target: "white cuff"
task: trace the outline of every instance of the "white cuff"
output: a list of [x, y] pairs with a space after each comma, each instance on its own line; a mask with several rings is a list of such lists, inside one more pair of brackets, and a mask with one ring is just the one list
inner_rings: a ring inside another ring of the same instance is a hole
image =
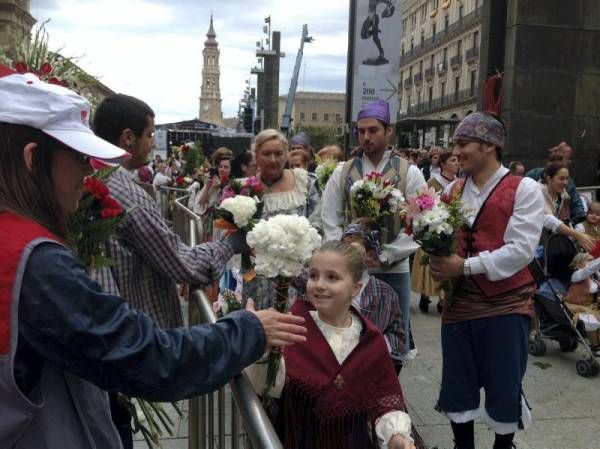
[[481, 274], [485, 273], [485, 267], [482, 262], [481, 258], [477, 256], [478, 257], [469, 257], [468, 259], [470, 266], [470, 271], [472, 275]]
[[412, 442], [411, 433], [411, 421], [410, 417], [407, 413], [400, 411], [392, 411], [381, 416], [376, 422], [375, 429], [380, 445], [382, 449], [387, 449], [390, 439], [395, 435], [400, 434], [408, 439]]

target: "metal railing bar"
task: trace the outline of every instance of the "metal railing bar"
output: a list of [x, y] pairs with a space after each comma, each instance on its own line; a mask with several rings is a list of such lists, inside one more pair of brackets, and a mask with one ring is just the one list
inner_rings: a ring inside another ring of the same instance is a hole
[[[254, 391], [245, 373], [242, 372], [233, 379], [229, 384], [234, 399], [247, 432], [253, 447], [264, 449], [284, 449], [258, 397]], [[194, 289], [190, 295], [190, 302], [194, 302], [198, 309], [201, 321], [205, 323], [212, 323], [216, 322], [216, 316], [213, 310], [210, 302], [202, 290]]]

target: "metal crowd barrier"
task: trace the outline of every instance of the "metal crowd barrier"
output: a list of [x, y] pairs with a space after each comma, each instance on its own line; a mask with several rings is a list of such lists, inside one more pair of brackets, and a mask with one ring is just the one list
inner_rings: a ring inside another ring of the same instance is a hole
[[172, 221], [172, 215], [174, 211], [174, 207], [176, 199], [188, 194], [189, 192], [185, 189], [161, 186], [155, 189], [155, 198], [159, 209], [161, 213], [162, 217], [168, 221]]
[[[245, 374], [241, 373], [217, 392], [189, 400], [188, 449], [242, 449], [284, 449], [260, 401]], [[185, 206], [188, 196], [176, 199], [173, 203], [173, 229], [187, 245], [194, 245], [200, 242], [196, 224], [200, 217]], [[191, 289], [189, 300], [188, 325], [214, 323], [217, 319], [210, 302], [201, 289]], [[231, 411], [228, 420], [226, 411]]]
[[600, 191], [600, 186], [586, 186], [582, 187], [579, 187], [576, 189], [578, 193], [582, 196], [586, 197], [591, 201], [597, 201], [598, 199], [597, 192]]

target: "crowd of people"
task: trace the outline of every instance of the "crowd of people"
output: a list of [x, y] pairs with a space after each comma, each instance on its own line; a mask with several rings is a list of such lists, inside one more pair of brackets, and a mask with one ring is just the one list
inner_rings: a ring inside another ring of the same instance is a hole
[[[305, 132], [288, 139], [275, 129], [259, 132], [251, 149], [238, 155], [225, 147], [216, 149], [206, 164], [194, 168], [187, 186], [189, 208], [197, 214], [202, 243], [190, 248], [173, 232], [152, 192], [176, 184], [186, 158], [152, 159], [155, 112], [143, 101], [120, 93], [106, 98], [94, 112], [92, 131], [87, 121], [90, 113], [88, 102], [68, 89], [0, 67], [0, 234], [6, 245], [0, 260], [0, 415], [0, 446], [18, 448], [132, 448], [131, 415], [117, 400], [117, 393], [161, 401], [188, 398], [217, 389], [245, 369], [259, 395], [266, 376], [264, 358], [269, 348], [285, 347], [272, 396], [277, 405], [268, 411], [286, 448], [370, 448], [409, 449], [426, 447], [408, 413], [400, 382], [403, 366], [418, 354], [410, 318], [411, 291], [420, 295], [419, 309], [428, 314], [431, 297], [438, 297], [441, 316], [442, 380], [437, 409], [450, 420], [455, 448], [474, 449], [474, 422], [483, 421], [495, 432], [494, 449], [512, 449], [515, 433], [529, 426], [532, 420], [522, 386], [527, 364], [529, 325], [534, 313], [532, 298], [537, 285], [528, 267], [551, 235], [564, 235], [580, 248], [567, 298], [576, 314], [596, 316], [597, 327], [589, 326], [588, 338], [596, 350], [600, 349], [600, 316], [595, 305], [597, 259], [590, 255], [600, 237], [600, 204], [581, 197], [569, 172], [573, 151], [564, 141], [551, 150], [546, 166], [528, 170], [521, 162], [501, 163], [507, 132], [500, 118], [490, 113], [472, 112], [454, 130], [453, 147], [414, 151], [390, 147], [392, 129], [388, 103], [379, 100], [366, 104], [355, 119], [359, 145], [348, 159], [336, 143], [316, 151]], [[272, 280], [251, 275], [237, 255], [250, 253], [243, 231], [225, 232], [212, 223], [228, 181], [254, 177], [262, 191], [262, 219], [284, 214], [304, 216], [319, 230], [325, 242], [313, 255], [302, 276], [290, 283], [291, 314], [277, 313], [272, 308], [276, 292]], [[358, 215], [350, 200], [352, 185], [374, 171], [379, 173], [408, 198], [430, 187], [445, 198], [460, 197], [468, 213], [467, 223], [456, 233], [456, 253], [446, 257], [432, 255], [422, 264], [424, 253], [410, 235], [400, 214], [380, 220]], [[112, 265], [106, 270], [91, 270], [78, 261], [69, 247], [68, 217], [75, 212], [93, 160], [117, 164], [106, 185], [127, 213], [104, 246]], [[178, 286], [185, 284], [240, 293], [245, 309], [230, 313], [213, 324], [184, 328]], [[337, 164], [324, 186], [315, 173], [319, 163]], [[441, 280], [453, 279], [452, 303], [441, 293]], [[485, 405], [480, 405], [480, 390], [485, 390]]]

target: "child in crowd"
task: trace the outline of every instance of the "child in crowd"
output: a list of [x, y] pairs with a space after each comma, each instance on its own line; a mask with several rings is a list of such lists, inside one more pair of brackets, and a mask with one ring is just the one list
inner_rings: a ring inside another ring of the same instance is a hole
[[586, 219], [582, 224], [584, 229], [585, 234], [593, 238], [595, 242], [600, 241], [600, 202], [594, 200], [588, 209]]
[[572, 283], [567, 292], [565, 299], [568, 307], [575, 315], [576, 319], [580, 320], [584, 323], [585, 329], [593, 351], [600, 356], [600, 308], [597, 299], [599, 287], [597, 274], [600, 267], [600, 257], [594, 259], [589, 253], [579, 253], [573, 259], [572, 266], [576, 271], [572, 274], [571, 279]]
[[379, 256], [381, 251], [380, 230], [376, 222], [369, 218], [364, 217], [357, 219], [343, 230], [343, 242], [359, 244], [365, 251], [367, 269], [362, 273], [361, 278], [362, 287], [358, 295], [353, 298], [352, 304], [363, 316], [370, 320], [376, 325], [383, 335], [398, 373], [402, 366], [400, 357], [404, 350], [403, 346], [405, 341], [403, 319], [398, 296], [390, 285], [369, 274], [368, 268], [380, 266]]
[[[368, 320], [364, 319], [351, 304], [360, 291], [362, 274], [367, 270], [364, 254], [355, 245], [337, 241], [327, 241], [314, 253], [310, 263], [307, 290], [308, 301], [297, 300], [291, 310], [292, 314], [304, 317], [308, 331], [306, 342], [285, 350], [275, 386], [271, 391], [273, 397], [280, 398], [276, 423], [286, 449], [374, 449], [379, 447], [393, 449], [413, 449], [424, 445], [413, 427], [405, 406], [402, 391], [389, 356], [385, 341], [378, 329]], [[256, 391], [262, 391], [266, 374], [266, 363], [256, 363], [247, 370]]]

